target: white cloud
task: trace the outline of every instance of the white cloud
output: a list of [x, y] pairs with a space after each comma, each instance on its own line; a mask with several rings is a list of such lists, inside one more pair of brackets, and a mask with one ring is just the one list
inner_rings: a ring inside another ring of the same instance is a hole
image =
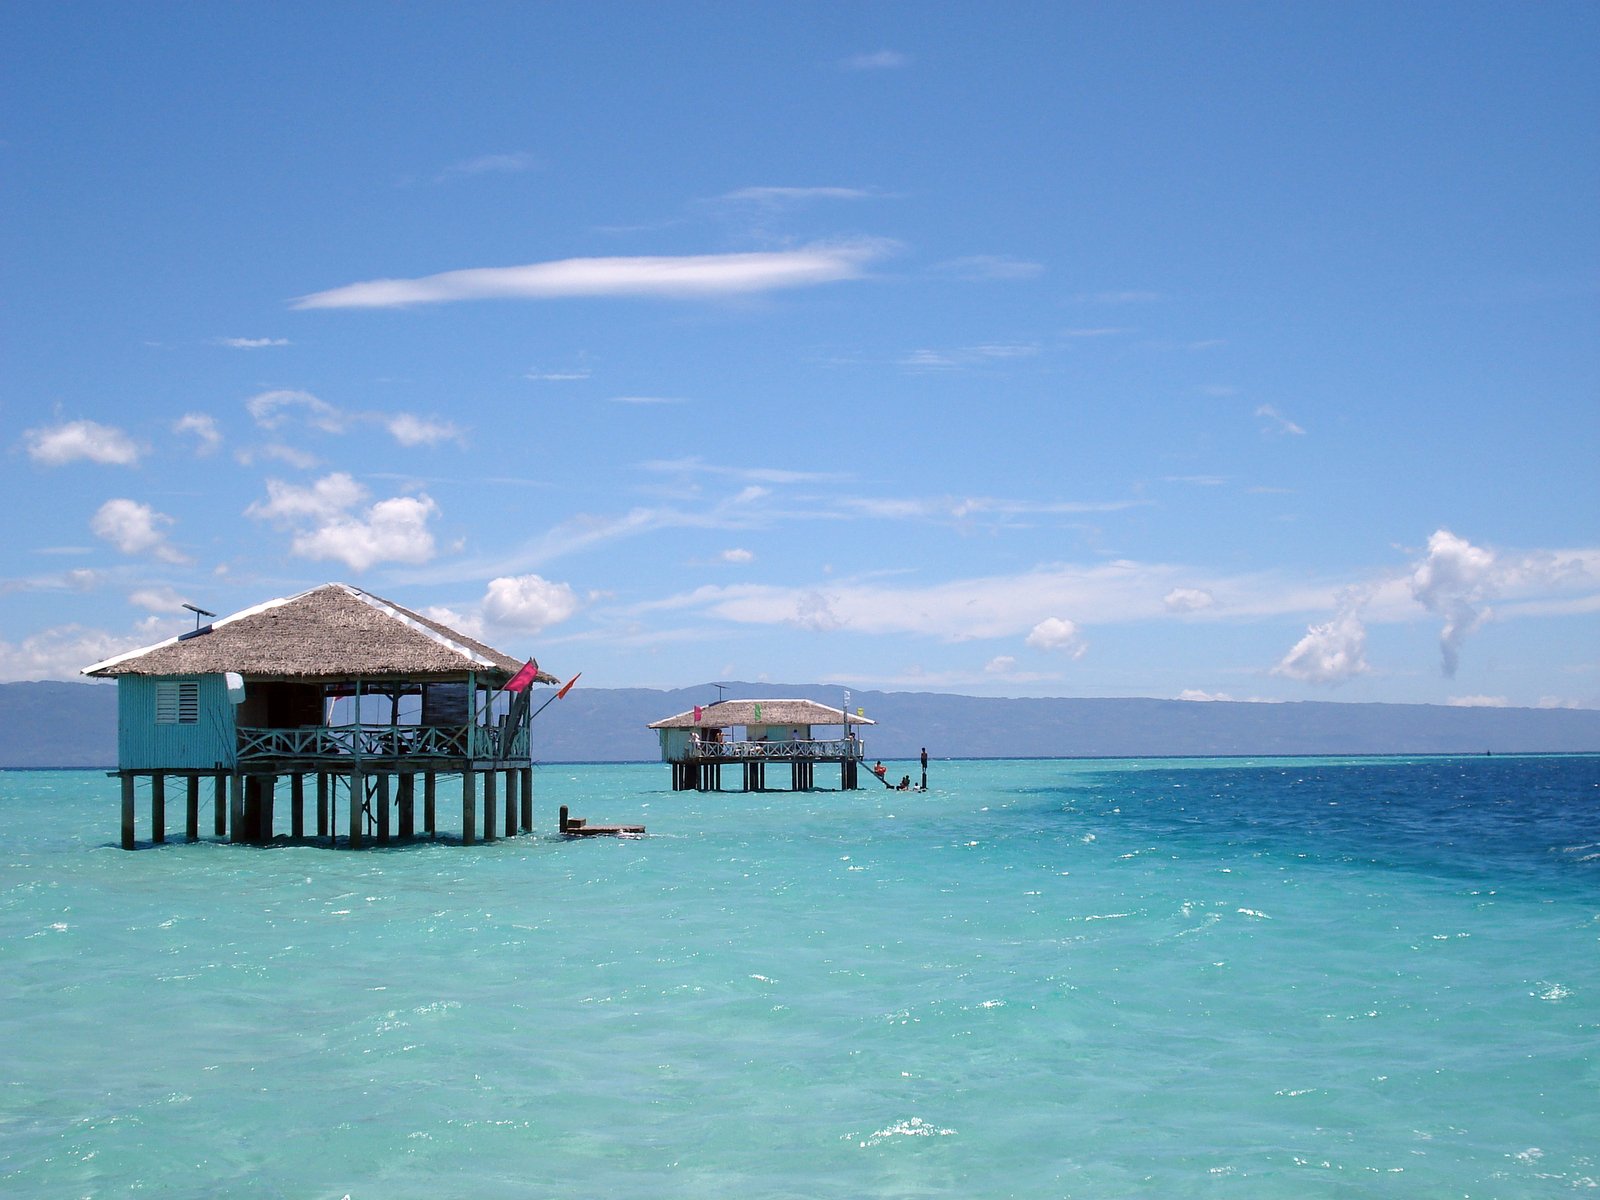
[[256, 338], [229, 337], [213, 339], [215, 344], [236, 349], [252, 349], [287, 346], [291, 344], [288, 338]]
[[528, 380], [542, 382], [568, 382], [585, 380], [591, 376], [591, 370], [584, 368], [563, 371], [542, 371], [531, 370], [525, 373], [523, 377]]
[[435, 502], [427, 495], [392, 497], [355, 512], [368, 498], [368, 490], [346, 473], [334, 473], [303, 487], [272, 479], [267, 480], [268, 499], [250, 504], [245, 515], [294, 529], [291, 551], [304, 558], [341, 561], [358, 572], [385, 561], [419, 564], [430, 561], [437, 551], [428, 523], [438, 512]]
[[943, 350], [919, 348], [901, 358], [898, 365], [914, 370], [950, 370], [976, 366], [997, 361], [1030, 357], [1040, 353], [1040, 346], [1030, 343], [991, 343]]
[[480, 641], [486, 637], [482, 615], [464, 613], [442, 606], [430, 606], [421, 610], [423, 615], [446, 626], [455, 631]]
[[463, 442], [463, 432], [459, 427], [449, 422], [403, 413], [386, 418], [386, 427], [393, 438], [402, 445], [410, 447], [435, 445], [447, 441]]
[[1336, 685], [1370, 670], [1365, 658], [1366, 629], [1359, 615], [1360, 600], [1351, 595], [1335, 618], [1326, 623], [1311, 626], [1306, 634], [1272, 670], [1273, 674], [1314, 684]]
[[48, 466], [60, 466], [76, 461], [88, 461], [104, 465], [135, 465], [142, 454], [142, 448], [122, 430], [90, 420], [80, 420], [27, 430], [24, 435], [31, 459]]
[[1453, 677], [1457, 670], [1461, 645], [1466, 636], [1479, 627], [1489, 613], [1477, 607], [1496, 590], [1501, 578], [1493, 552], [1476, 546], [1441, 528], [1429, 538], [1427, 556], [1413, 568], [1410, 578], [1411, 595], [1428, 610], [1443, 617], [1445, 622], [1440, 635], [1442, 669], [1445, 677]]
[[438, 512], [435, 503], [425, 495], [414, 497], [397, 497], [377, 502], [360, 515], [343, 515], [330, 519], [319, 527], [296, 534], [291, 545], [292, 552], [304, 558], [342, 561], [354, 571], [364, 571], [379, 562], [425, 563], [435, 556], [435, 543], [427, 522]]
[[275, 479], [267, 479], [268, 500], [252, 503], [246, 510], [246, 515], [254, 518], [289, 523], [306, 520], [325, 521], [340, 515], [366, 499], [368, 491], [348, 474], [340, 472], [326, 476], [305, 487], [298, 486]]
[[1056, 617], [1049, 617], [1035, 625], [1024, 641], [1028, 646], [1049, 651], [1060, 651], [1075, 659], [1083, 657], [1088, 645], [1083, 641], [1079, 628], [1072, 620]]
[[1234, 702], [1234, 697], [1226, 693], [1212, 693], [1197, 689], [1184, 689], [1177, 698], [1181, 701], [1200, 702]]
[[345, 308], [382, 308], [483, 299], [540, 299], [608, 296], [708, 298], [816, 285], [861, 277], [863, 265], [887, 252], [887, 244], [880, 241], [857, 241], [788, 251], [681, 256], [581, 258], [508, 267], [458, 270], [415, 279], [384, 279], [364, 281], [302, 297], [292, 303], [296, 309]]
[[580, 605], [577, 595], [568, 584], [548, 581], [535, 573], [521, 576], [497, 578], [491, 581], [483, 602], [484, 615], [493, 623], [528, 633], [538, 633], [569, 618], [577, 612]]
[[214, 417], [200, 413], [187, 413], [172, 424], [172, 431], [179, 436], [193, 436], [196, 440], [196, 454], [202, 456], [210, 455], [217, 450], [223, 439]]
[[742, 548], [730, 548], [722, 552], [720, 556], [721, 561], [732, 564], [744, 564], [752, 562], [755, 556], [750, 550]]
[[[133, 635], [115, 635], [102, 630], [72, 624], [42, 630], [15, 644], [0, 640], [0, 682], [35, 680], [82, 680], [82, 668], [111, 656], [149, 644], [153, 639], [147, 629]], [[171, 636], [170, 631], [157, 636]]]
[[989, 660], [984, 667], [985, 673], [1005, 675], [1011, 672], [1016, 667], [1016, 660], [1014, 656], [1006, 655], [1000, 655]]
[[1503, 696], [1474, 695], [1448, 697], [1447, 705], [1457, 707], [1509, 707], [1509, 700]]
[[326, 432], [341, 433], [345, 426], [345, 417], [335, 407], [306, 391], [281, 389], [264, 392], [250, 398], [244, 404], [259, 427], [270, 430], [279, 428], [292, 413], [299, 412], [307, 423]]
[[1197, 612], [1214, 607], [1216, 602], [1212, 593], [1204, 589], [1182, 587], [1170, 590], [1163, 599], [1163, 604], [1167, 611], [1175, 613]]
[[1271, 405], [1263, 404], [1256, 408], [1255, 415], [1265, 421], [1269, 431], [1284, 435], [1303, 436], [1306, 431], [1300, 426], [1280, 413]]
[[188, 560], [167, 542], [164, 528], [173, 524], [173, 518], [157, 511], [148, 505], [124, 498], [115, 498], [105, 502], [91, 518], [90, 527], [95, 535], [110, 543], [122, 553], [133, 556], [148, 554], [162, 561], [180, 563]]
[[184, 597], [171, 587], [137, 589], [128, 596], [128, 603], [155, 613], [170, 614], [178, 612], [184, 603]]

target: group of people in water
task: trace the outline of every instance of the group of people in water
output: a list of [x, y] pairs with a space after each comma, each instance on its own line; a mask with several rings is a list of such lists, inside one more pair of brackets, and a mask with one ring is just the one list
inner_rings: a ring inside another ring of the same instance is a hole
[[922, 748], [920, 756], [920, 760], [922, 772], [922, 782], [920, 786], [913, 786], [910, 775], [904, 775], [898, 785], [889, 784], [887, 778], [887, 769], [881, 761], [876, 761], [871, 772], [888, 787], [894, 790], [906, 790], [925, 791], [927, 786], [927, 769], [928, 757], [926, 748]]

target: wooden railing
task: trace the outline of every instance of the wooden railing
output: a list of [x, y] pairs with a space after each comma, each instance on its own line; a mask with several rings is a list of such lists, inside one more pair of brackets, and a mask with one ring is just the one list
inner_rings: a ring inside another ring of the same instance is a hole
[[861, 760], [864, 756], [864, 743], [858, 738], [849, 738], [771, 741], [728, 741], [690, 740], [688, 758], [704, 761], [819, 761]]
[[241, 760], [280, 758], [303, 759], [465, 759], [493, 761], [524, 759], [530, 753], [527, 727], [515, 728], [475, 726], [383, 726], [343, 725], [290, 728], [239, 728], [238, 733], [238, 755]]

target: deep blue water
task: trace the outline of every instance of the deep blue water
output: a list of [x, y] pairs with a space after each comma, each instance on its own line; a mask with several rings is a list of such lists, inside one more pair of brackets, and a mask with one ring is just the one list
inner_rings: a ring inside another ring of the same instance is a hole
[[1600, 1187], [1600, 757], [1367, 760], [934, 762], [929, 793], [672, 794], [663, 766], [541, 767], [535, 784], [541, 828], [561, 803], [594, 820], [645, 822], [648, 838], [567, 842], [544, 835], [467, 848], [446, 842], [355, 853], [284, 844], [261, 850], [211, 842], [118, 850], [116, 782], [92, 773], [0, 773], [0, 1191], [7, 1196], [825, 1196], [1075, 1197], [1558, 1196]]

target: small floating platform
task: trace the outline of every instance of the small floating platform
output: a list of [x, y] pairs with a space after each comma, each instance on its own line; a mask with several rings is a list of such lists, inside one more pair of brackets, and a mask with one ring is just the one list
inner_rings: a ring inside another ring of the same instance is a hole
[[559, 831], [562, 836], [571, 837], [615, 836], [637, 836], [646, 834], [646, 827], [642, 825], [616, 825], [590, 824], [584, 818], [570, 818], [566, 807], [562, 806], [559, 812]]

